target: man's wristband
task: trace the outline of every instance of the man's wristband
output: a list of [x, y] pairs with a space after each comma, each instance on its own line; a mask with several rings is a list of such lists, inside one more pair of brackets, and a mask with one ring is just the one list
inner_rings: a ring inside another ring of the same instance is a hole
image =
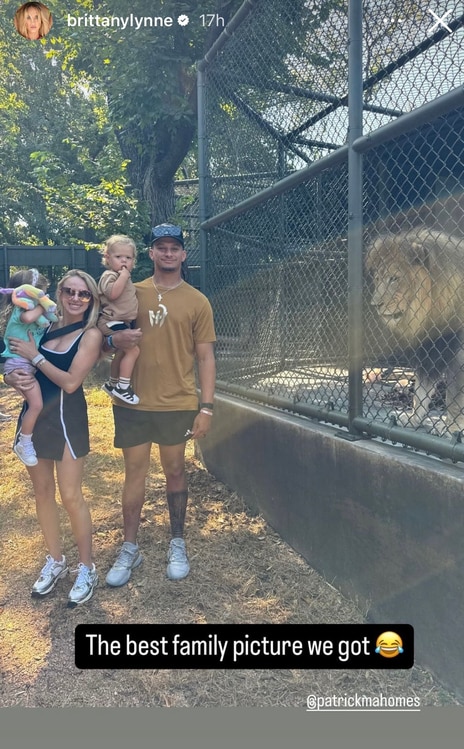
[[204, 408], [201, 408], [199, 412], [209, 416], [213, 416], [213, 412], [214, 411], [210, 410]]
[[214, 404], [212, 403], [203, 402], [200, 404], [200, 408], [206, 408], [212, 411], [213, 411], [214, 407]]
[[109, 335], [106, 339], [107, 342], [111, 349], [116, 350], [116, 347], [113, 342], [113, 336], [111, 335]]

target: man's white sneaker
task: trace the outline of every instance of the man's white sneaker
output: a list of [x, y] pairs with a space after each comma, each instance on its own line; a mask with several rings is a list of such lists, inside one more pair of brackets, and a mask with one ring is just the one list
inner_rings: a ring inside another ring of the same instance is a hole
[[168, 556], [168, 563], [166, 573], [168, 578], [172, 580], [179, 580], [185, 578], [189, 573], [190, 567], [186, 552], [185, 540], [179, 538], [175, 538], [170, 541]]
[[68, 596], [68, 601], [67, 608], [73, 608], [87, 601], [91, 598], [98, 583], [98, 576], [96, 572], [95, 564], [90, 568], [79, 562], [76, 572], [77, 572], [77, 576], [73, 586]]
[[58, 561], [47, 555], [45, 564], [40, 573], [39, 577], [32, 587], [31, 597], [41, 597], [47, 594], [53, 590], [57, 584], [58, 580], [66, 576], [68, 572], [68, 567], [66, 563], [66, 558], [62, 555], [62, 560]]
[[127, 583], [131, 576], [132, 569], [134, 569], [140, 565], [143, 559], [137, 545], [128, 542], [124, 542], [114, 564], [107, 574], [106, 579], [107, 584], [113, 587], [118, 587]]
[[27, 466], [35, 466], [38, 462], [35, 450], [32, 442], [23, 443], [19, 441], [14, 445], [13, 449], [18, 458]]

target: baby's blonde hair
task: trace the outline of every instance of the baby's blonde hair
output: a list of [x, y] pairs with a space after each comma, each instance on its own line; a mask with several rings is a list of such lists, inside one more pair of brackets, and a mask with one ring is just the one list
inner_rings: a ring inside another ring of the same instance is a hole
[[109, 237], [106, 241], [101, 252], [102, 252], [102, 261], [103, 265], [108, 266], [107, 258], [107, 254], [111, 252], [116, 244], [127, 244], [131, 246], [133, 250], [134, 254], [134, 260], [136, 257], [137, 251], [135, 243], [133, 239], [126, 235], [114, 234]]

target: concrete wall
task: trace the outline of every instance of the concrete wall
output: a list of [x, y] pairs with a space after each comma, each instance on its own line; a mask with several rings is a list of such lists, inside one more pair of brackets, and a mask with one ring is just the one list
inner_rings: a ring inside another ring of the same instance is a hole
[[337, 435], [337, 429], [221, 395], [216, 401], [213, 430], [201, 444], [201, 456], [209, 471], [242, 496], [251, 509], [261, 512], [272, 527], [317, 570], [346, 596], [368, 606], [370, 622], [409, 623], [415, 627], [416, 662], [431, 669], [440, 680], [462, 697], [464, 693], [464, 467], [417, 454], [410, 450], [372, 440], [348, 441]]

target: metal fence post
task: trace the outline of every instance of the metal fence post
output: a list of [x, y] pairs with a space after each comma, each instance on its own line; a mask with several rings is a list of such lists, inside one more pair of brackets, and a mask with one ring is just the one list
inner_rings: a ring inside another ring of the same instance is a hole
[[5, 243], [2, 248], [3, 262], [3, 268], [1, 269], [0, 280], [0, 284], [5, 287], [6, 287], [8, 281], [9, 271], [9, 266], [8, 251], [7, 246]]
[[201, 226], [207, 217], [207, 169], [206, 136], [205, 102], [206, 88], [205, 78], [207, 74], [205, 69], [204, 64], [200, 63], [197, 68], [198, 137], [198, 155], [199, 199], [199, 214], [200, 228], [199, 237], [200, 259], [200, 289], [203, 293], [207, 294], [207, 256], [208, 238], [207, 231]]
[[349, 74], [348, 87], [349, 107], [348, 168], [348, 309], [349, 331], [349, 430], [351, 434], [359, 434], [352, 421], [362, 414], [362, 354], [363, 342], [362, 319], [362, 257], [363, 225], [362, 210], [363, 204], [362, 155], [353, 149], [353, 142], [362, 135], [363, 125], [363, 87], [362, 64], [362, 0], [349, 0]]

